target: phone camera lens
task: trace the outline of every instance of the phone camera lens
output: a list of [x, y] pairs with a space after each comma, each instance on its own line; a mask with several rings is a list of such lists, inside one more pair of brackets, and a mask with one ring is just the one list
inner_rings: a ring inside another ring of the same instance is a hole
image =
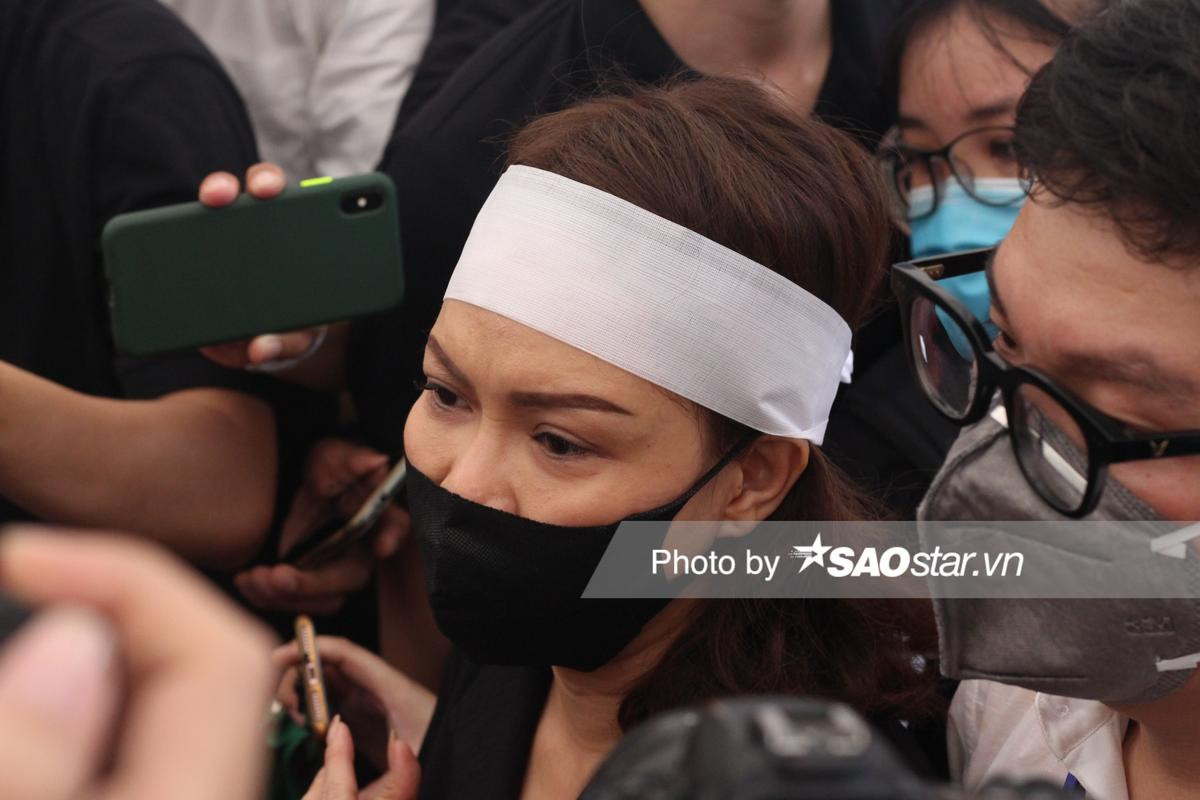
[[358, 214], [370, 212], [383, 206], [383, 197], [381, 193], [372, 191], [348, 194], [341, 199], [341, 210], [347, 214]]

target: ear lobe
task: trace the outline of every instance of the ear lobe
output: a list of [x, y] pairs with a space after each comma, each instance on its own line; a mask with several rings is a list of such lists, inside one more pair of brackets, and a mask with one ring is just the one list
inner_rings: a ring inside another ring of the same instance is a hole
[[744, 455], [736, 461], [741, 471], [741, 490], [727, 503], [725, 519], [758, 521], [765, 520], [777, 509], [808, 465], [811, 444], [807, 441], [773, 436], [764, 436], [755, 441]]

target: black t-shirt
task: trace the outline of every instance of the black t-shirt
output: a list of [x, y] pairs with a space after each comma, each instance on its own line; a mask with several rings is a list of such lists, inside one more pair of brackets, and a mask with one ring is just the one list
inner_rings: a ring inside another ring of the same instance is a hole
[[[469, 661], [456, 651], [450, 656], [436, 708], [419, 754], [422, 771], [419, 798], [431, 800], [519, 798], [524, 782], [533, 741], [545, 705], [552, 678], [549, 667], [480, 666]], [[893, 746], [910, 769], [923, 777], [932, 777], [928, 759], [916, 737], [896, 719], [881, 717], [871, 719], [876, 731]]]
[[[296, 395], [266, 379], [219, 367], [195, 352], [148, 359], [120, 358], [114, 351], [108, 318], [107, 289], [98, 247], [105, 222], [117, 213], [194, 199], [202, 177], [218, 169], [240, 174], [257, 159], [252, 130], [238, 92], [204, 46], [172, 13], [153, 0], [0, 0], [0, 351], [0, 359], [72, 389], [91, 395], [122, 398], [151, 398], [192, 387], [225, 387], [279, 399]], [[0, 497], [0, 521], [27, 516]]]
[[[399, 452], [407, 410], [415, 398], [425, 337], [436, 318], [448, 280], [478, 212], [503, 170], [505, 141], [531, 117], [564, 108], [576, 100], [596, 94], [615, 78], [655, 84], [686, 70], [635, 0], [548, 0], [501, 31], [481, 46], [391, 139], [379, 168], [393, 178], [398, 189], [402, 242], [407, 281], [405, 300], [396, 311], [354, 325], [349, 378], [366, 437], [380, 448]], [[882, 43], [900, 4], [895, 0], [839, 0], [833, 4], [833, 51], [816, 112], [873, 144], [890, 123], [878, 88]]]
[[433, 97], [450, 76], [483, 44], [521, 16], [539, 5], [540, 0], [439, 0], [434, 30], [399, 108], [395, 129], [398, 130]]

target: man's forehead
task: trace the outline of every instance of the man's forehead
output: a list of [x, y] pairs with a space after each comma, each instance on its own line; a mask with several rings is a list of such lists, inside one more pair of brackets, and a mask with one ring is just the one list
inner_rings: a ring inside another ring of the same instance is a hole
[[[1164, 323], [1166, 306], [1172, 302], [1169, 287], [1147, 283], [1146, 266], [1151, 268], [1149, 276], [1161, 278], [1168, 274], [1165, 266], [1130, 263], [1128, 254], [1114, 242], [1096, 249], [1086, 230], [1078, 229], [1058, 215], [1046, 215], [1046, 209], [1024, 209], [1016, 226], [986, 265], [994, 309], [1024, 352], [1038, 363], [1032, 365], [1060, 378], [1131, 385], [1193, 402], [1200, 393], [1197, 377], [1176, 355], [1180, 344], [1176, 337], [1189, 334]], [[1200, 330], [1200, 304], [1190, 314], [1193, 332]], [[1068, 226], [1045, 225], [1047, 221]]]

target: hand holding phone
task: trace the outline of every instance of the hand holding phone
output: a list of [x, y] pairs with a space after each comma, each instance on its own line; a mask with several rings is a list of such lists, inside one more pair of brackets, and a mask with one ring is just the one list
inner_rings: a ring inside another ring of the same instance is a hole
[[110, 290], [113, 333], [119, 351], [142, 356], [242, 339], [264, 333], [297, 330], [386, 310], [399, 303], [404, 288], [394, 186], [387, 175], [372, 173], [357, 176], [311, 179], [278, 191], [280, 196], [265, 201], [244, 194], [219, 211], [199, 201], [119, 215], [107, 224], [101, 237]]
[[345, 555], [356, 544], [372, 533], [375, 524], [396, 495], [403, 487], [406, 476], [406, 462], [402, 457], [349, 520], [328, 522], [286, 554], [285, 559], [303, 569], [317, 568]]

